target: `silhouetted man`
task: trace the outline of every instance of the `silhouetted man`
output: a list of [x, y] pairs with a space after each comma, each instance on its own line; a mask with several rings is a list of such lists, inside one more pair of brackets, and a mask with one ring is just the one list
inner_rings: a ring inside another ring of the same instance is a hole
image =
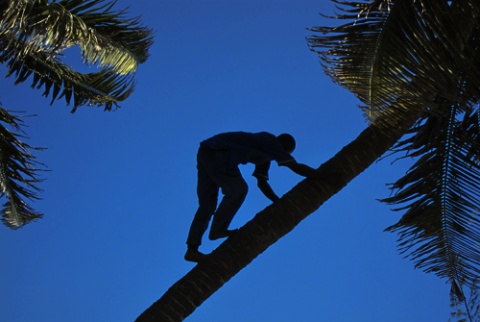
[[[185, 255], [185, 260], [194, 262], [198, 262], [207, 255], [198, 251], [203, 236], [208, 227], [211, 217], [213, 217], [208, 239], [213, 240], [228, 237], [236, 231], [228, 229], [233, 218], [245, 199], [248, 187], [241, 174], [237, 165], [251, 163], [255, 164], [253, 175], [257, 180], [257, 185], [264, 195], [272, 201], [279, 199], [268, 183], [268, 173], [271, 161], [276, 161], [279, 166], [285, 166], [294, 172], [305, 177], [316, 177], [315, 168], [297, 162], [291, 155], [296, 145], [294, 138], [288, 134], [282, 134], [278, 136], [265, 132], [256, 133], [238, 132], [230, 132], [216, 135], [200, 143], [197, 158], [198, 179], [197, 188], [199, 207], [195, 215], [190, 228], [187, 240], [188, 249]], [[224, 196], [217, 209], [217, 203], [219, 188]]]

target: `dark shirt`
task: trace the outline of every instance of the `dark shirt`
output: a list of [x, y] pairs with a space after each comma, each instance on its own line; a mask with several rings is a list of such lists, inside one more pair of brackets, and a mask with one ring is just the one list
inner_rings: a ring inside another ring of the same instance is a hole
[[289, 162], [295, 161], [293, 157], [286, 151], [283, 148], [274, 135], [267, 132], [254, 133], [240, 132], [228, 132], [216, 135], [202, 142], [199, 146], [213, 149], [222, 150], [226, 150], [229, 155], [229, 160], [225, 170], [228, 173], [232, 175], [240, 175], [238, 165], [241, 164], [251, 163], [255, 164], [255, 170], [252, 176], [268, 179], [268, 173], [272, 159], [276, 161], [278, 165], [283, 165]]

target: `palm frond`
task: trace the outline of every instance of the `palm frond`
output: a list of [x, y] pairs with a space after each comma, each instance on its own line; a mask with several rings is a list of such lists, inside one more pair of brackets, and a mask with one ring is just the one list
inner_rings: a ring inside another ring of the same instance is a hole
[[[36, 185], [41, 181], [36, 174], [43, 169], [43, 165], [37, 162], [30, 151], [35, 149], [22, 141], [21, 127], [22, 123], [20, 119], [10, 114], [4, 109], [0, 107], [0, 196], [7, 199], [1, 210], [2, 218], [3, 223], [8, 227], [15, 229], [19, 228], [31, 221], [42, 217], [42, 214], [38, 213], [25, 201], [39, 199], [36, 193], [40, 190]], [[11, 128], [15, 131], [10, 131], [7, 127]]]
[[[74, 98], [74, 110], [80, 105], [104, 105], [106, 110], [126, 98], [132, 92], [134, 85], [132, 74], [140, 63], [145, 62], [148, 57], [148, 50], [152, 43], [151, 30], [140, 25], [137, 19], [124, 18], [124, 11], [116, 12], [111, 9], [116, 2], [66, 0], [57, 2], [20, 0], [22, 1], [9, 1], [9, 6], [0, 12], [0, 62], [8, 62], [9, 74], [16, 74], [16, 83], [22, 82], [33, 75], [35, 85], [40, 83], [47, 88], [54, 87], [54, 92], [63, 91], [61, 97], [65, 97], [68, 104], [70, 96]], [[99, 67], [103, 67], [100, 72], [85, 75], [67, 67], [61, 60], [64, 50], [76, 45], [80, 47], [84, 61], [88, 64], [95, 64]], [[58, 96], [53, 95], [53, 100]]]
[[[148, 48], [152, 45], [151, 31], [140, 25], [138, 18], [125, 18], [125, 11], [112, 11], [116, 1], [104, 3], [100, 0], [80, 1], [63, 1], [49, 5], [50, 12], [46, 13], [41, 26], [35, 25], [35, 33], [45, 35], [46, 43], [51, 43], [56, 47], [60, 44], [79, 44], [84, 60], [88, 63], [111, 67], [116, 73], [125, 74], [135, 71], [138, 64], [146, 61], [148, 57]], [[53, 17], [54, 21], [48, 21]]]
[[[457, 120], [455, 108], [445, 107], [450, 113], [441, 118], [436, 115], [420, 122], [412, 130], [413, 135], [397, 144], [397, 151], [407, 152], [406, 157], [416, 156], [417, 160], [408, 173], [390, 187], [395, 191], [394, 196], [382, 200], [390, 204], [403, 204], [398, 210], [407, 210], [400, 221], [386, 230], [400, 232], [400, 248], [415, 262], [416, 266], [428, 272], [433, 272], [439, 276], [455, 282], [461, 277], [469, 286], [480, 273], [480, 254], [478, 250], [480, 243], [480, 191], [478, 187], [480, 180], [480, 164], [479, 160], [480, 142], [480, 131], [478, 120], [478, 111], [473, 110], [464, 114], [462, 120]], [[457, 263], [462, 261], [462, 268], [460, 272]]]
[[8, 70], [7, 76], [14, 75], [16, 79], [15, 84], [23, 82], [31, 76], [33, 88], [44, 89], [43, 95], [47, 97], [51, 95], [51, 103], [57, 99], [65, 98], [67, 105], [71, 103], [73, 97], [73, 105], [72, 112], [74, 112], [78, 106], [84, 105], [97, 106], [104, 106], [105, 110], [110, 110], [120, 102], [127, 98], [133, 90], [134, 86], [133, 75], [120, 75], [109, 69], [104, 69], [97, 73], [93, 73], [85, 74], [77, 72], [69, 66], [54, 58], [52, 59], [41, 47], [36, 51], [30, 50], [28, 54], [21, 59], [18, 59], [18, 55], [25, 46], [20, 40], [15, 39], [9, 40], [4, 37], [0, 36], [0, 47], [6, 42], [10, 42], [9, 48], [0, 53], [0, 63], [6, 63]]
[[[450, 5], [446, 0], [424, 0], [420, 1], [402, 0], [393, 1], [389, 0], [356, 2], [334, 0], [342, 13], [335, 17], [341, 21], [348, 20], [346, 24], [333, 27], [315, 27], [309, 29], [316, 33], [307, 39], [311, 50], [320, 56], [325, 73], [335, 82], [348, 89], [363, 103], [361, 107], [371, 122], [384, 112], [391, 113], [391, 121], [395, 119], [395, 110], [391, 111], [392, 106], [403, 107], [394, 103], [407, 94], [417, 104], [432, 109], [432, 97], [438, 97], [450, 101], [458, 100], [457, 93], [450, 90], [457, 87], [456, 80], [462, 77], [466, 67], [457, 58], [466, 56], [465, 48], [476, 22], [474, 15], [470, 12], [469, 19], [465, 19], [465, 11], [471, 6], [477, 6], [473, 0], [465, 1], [462, 6]], [[478, 71], [468, 70], [480, 80]], [[391, 126], [394, 122], [383, 125]]]
[[151, 30], [142, 26], [137, 18], [125, 18], [125, 11], [114, 11], [113, 7], [117, 1], [107, 2], [100, 0], [90, 0], [86, 1], [72, 0], [65, 0], [57, 2], [39, 1], [24, 1], [10, 1], [10, 7], [5, 11], [2, 23], [5, 27], [2, 32], [7, 32], [19, 38], [45, 48], [49, 52], [55, 55], [67, 48], [76, 45], [80, 46], [85, 60], [89, 63], [110, 67], [117, 72], [123, 74], [135, 71], [137, 64], [145, 62], [148, 57], [148, 49], [152, 43]]

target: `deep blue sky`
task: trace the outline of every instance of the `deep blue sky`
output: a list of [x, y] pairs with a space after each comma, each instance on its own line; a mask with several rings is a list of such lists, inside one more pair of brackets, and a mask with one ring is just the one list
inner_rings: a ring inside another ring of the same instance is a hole
[[[314, 166], [320, 165], [358, 135], [367, 125], [354, 97], [323, 74], [317, 57], [309, 51], [305, 40], [310, 26], [334, 24], [318, 14], [333, 14], [332, 2], [324, 0], [153, 0], [143, 1], [119, 0], [116, 8], [130, 7], [131, 16], [141, 15], [143, 23], [155, 29], [155, 43], [151, 50], [151, 58], [138, 69], [136, 90], [118, 111], [108, 113], [96, 108], [82, 108], [72, 116], [62, 100], [49, 107], [49, 100], [25, 84], [14, 87], [12, 79], [4, 79], [5, 67], [0, 68], [0, 98], [5, 108], [39, 114], [26, 120], [31, 145], [49, 148], [36, 156], [50, 168], [41, 187], [43, 200], [33, 203], [36, 209], [45, 213], [45, 218], [16, 231], [0, 226], [0, 304], [0, 322], [105, 322], [132, 321], [194, 266], [183, 259], [187, 231], [197, 206], [195, 156], [199, 141], [219, 132], [237, 130], [250, 131], [291, 132], [297, 139], [297, 149], [294, 154], [298, 161]], [[372, 166], [289, 234], [266, 251], [197, 309], [186, 322], [251, 322], [325, 321], [406, 322], [447, 321], [449, 316], [449, 289], [445, 282], [416, 269], [396, 251], [396, 235], [382, 231], [401, 216], [376, 200], [389, 195], [386, 184], [398, 178], [406, 169], [404, 163], [392, 164], [391, 158]], [[253, 168], [247, 165], [241, 168], [250, 187], [249, 195], [232, 223], [232, 228], [241, 226], [270, 202], [255, 187], [251, 173]], [[274, 165], [271, 171], [271, 186], [281, 195], [302, 179], [286, 169]], [[205, 240], [202, 251], [209, 252], [221, 243]]]

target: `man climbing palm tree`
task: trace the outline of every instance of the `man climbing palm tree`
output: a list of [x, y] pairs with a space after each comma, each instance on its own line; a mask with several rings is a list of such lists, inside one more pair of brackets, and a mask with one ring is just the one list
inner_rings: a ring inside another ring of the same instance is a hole
[[[254, 163], [255, 167], [253, 175], [257, 180], [257, 185], [263, 194], [272, 201], [279, 199], [268, 182], [268, 173], [271, 161], [275, 160], [280, 166], [285, 166], [294, 172], [305, 177], [319, 176], [314, 168], [295, 161], [291, 154], [295, 150], [296, 142], [290, 134], [282, 134], [278, 136], [265, 132], [256, 133], [236, 132], [229, 132], [216, 135], [202, 142], [197, 155], [198, 182], [197, 187], [199, 206], [191, 225], [187, 240], [188, 249], [185, 255], [185, 260], [194, 262], [198, 262], [207, 255], [198, 251], [203, 235], [208, 227], [209, 222], [212, 216], [214, 217], [210, 230], [209, 239], [213, 240], [228, 237], [237, 230], [228, 230], [230, 223], [246, 197], [248, 187], [238, 168], [238, 164]], [[217, 202], [219, 187], [224, 195], [217, 209]]]

